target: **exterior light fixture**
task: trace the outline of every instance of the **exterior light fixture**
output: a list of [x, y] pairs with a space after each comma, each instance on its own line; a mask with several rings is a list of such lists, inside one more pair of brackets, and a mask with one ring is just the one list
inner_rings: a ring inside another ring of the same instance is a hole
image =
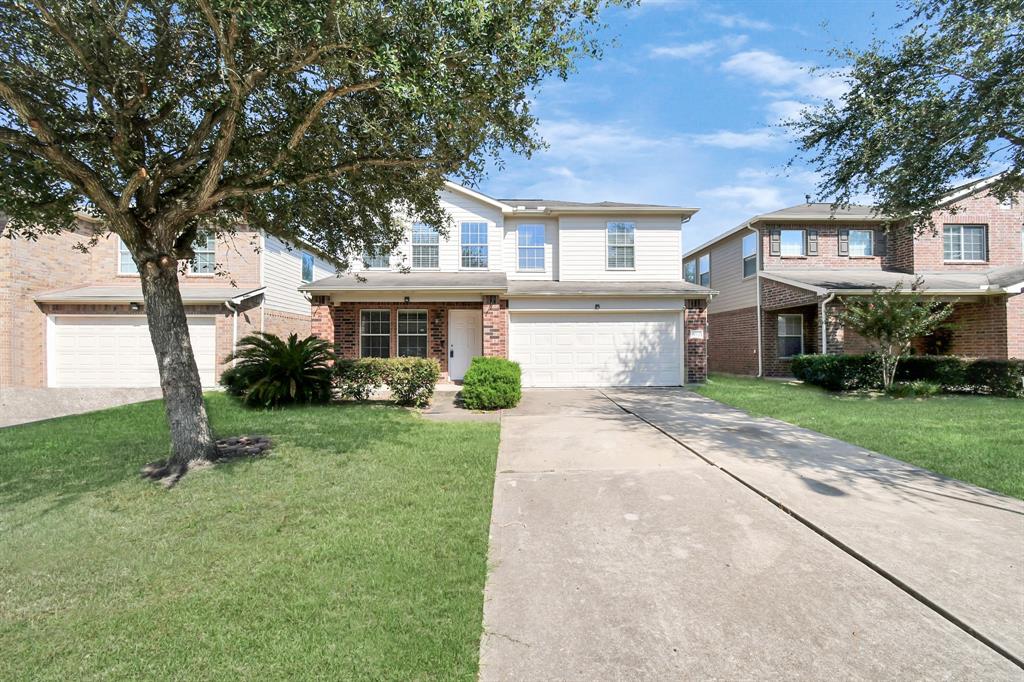
[[404, 303], [408, 303], [410, 302], [410, 298], [409, 296], [405, 296], [404, 299]]
[[594, 307], [595, 310], [600, 310], [600, 304], [598, 303], [599, 304], [595, 304]]
[[132, 302], [131, 304], [130, 302], [130, 310], [134, 312], [136, 312], [140, 310], [140, 304], [136, 302]]

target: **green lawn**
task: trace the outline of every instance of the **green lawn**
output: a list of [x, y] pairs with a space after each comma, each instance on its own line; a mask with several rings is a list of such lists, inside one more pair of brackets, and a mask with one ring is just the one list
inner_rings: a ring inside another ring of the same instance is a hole
[[926, 399], [894, 399], [882, 396], [831, 394], [816, 387], [794, 383], [713, 374], [708, 384], [695, 389], [701, 394], [760, 416], [769, 416], [862, 446], [950, 477], [966, 481], [1019, 498], [1024, 498], [1024, 401], [976, 396], [939, 396]]
[[271, 412], [242, 410], [222, 395], [209, 395], [210, 416], [217, 434], [268, 434], [276, 443], [271, 457], [236, 462], [189, 474], [171, 491], [137, 477], [140, 464], [166, 455], [167, 433], [161, 403], [153, 402], [0, 431], [0, 679], [267, 679], [300, 678], [423, 680], [476, 679], [494, 468], [498, 444], [497, 424], [433, 423], [398, 408], [360, 406], [308, 408]]

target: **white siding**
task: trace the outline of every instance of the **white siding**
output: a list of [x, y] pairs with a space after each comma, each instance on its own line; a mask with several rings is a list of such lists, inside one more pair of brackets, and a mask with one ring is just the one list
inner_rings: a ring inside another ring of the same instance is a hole
[[[558, 223], [557, 219], [529, 218], [515, 218], [508, 221], [505, 226], [504, 235], [503, 254], [504, 262], [507, 266], [507, 275], [510, 280], [558, 280]], [[545, 272], [526, 271], [522, 272], [518, 271], [517, 227], [521, 224], [537, 224], [544, 225], [545, 233], [544, 253], [545, 257]]]
[[[564, 281], [660, 281], [681, 279], [681, 226], [679, 217], [653, 217], [561, 216], [559, 223], [558, 253], [559, 267], [559, 280]], [[609, 220], [634, 222], [636, 226], [634, 240], [635, 270], [615, 270], [606, 268], [606, 231]]]
[[[746, 279], [743, 278], [742, 257], [742, 238], [750, 231], [743, 231], [710, 247], [711, 288], [719, 292], [711, 301], [708, 309], [710, 314], [756, 306], [756, 275]], [[693, 257], [698, 258], [709, 251], [705, 250]]]
[[[286, 312], [310, 315], [310, 305], [308, 299], [297, 288], [302, 285], [302, 250], [295, 247], [291, 248], [277, 237], [266, 235], [263, 256], [262, 283], [266, 287], [265, 304], [267, 308]], [[318, 258], [314, 258], [314, 266], [313, 281], [334, 275], [337, 269], [329, 263]]]

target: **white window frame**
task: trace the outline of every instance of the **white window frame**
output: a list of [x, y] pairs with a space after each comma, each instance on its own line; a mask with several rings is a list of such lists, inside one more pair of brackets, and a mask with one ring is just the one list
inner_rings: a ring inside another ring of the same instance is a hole
[[[364, 338], [369, 336], [376, 337], [386, 336], [388, 341], [387, 344], [388, 354], [384, 358], [391, 358], [391, 349], [390, 342], [392, 326], [391, 314], [391, 310], [386, 308], [366, 308], [359, 310], [359, 357], [380, 357], [382, 356], [363, 356], [363, 342]], [[372, 313], [377, 312], [387, 313], [388, 317], [388, 327], [387, 334], [375, 333], [365, 333], [363, 329], [363, 317], [364, 313]]]
[[[130, 252], [119, 235], [117, 238], [117, 274], [120, 276], [138, 276], [139, 272]], [[124, 257], [127, 257], [130, 268], [129, 270], [124, 270]]]
[[[954, 223], [952, 224], [943, 224], [943, 240], [942, 244], [943, 252], [943, 261], [949, 263], [984, 263], [988, 261], [988, 232], [987, 225], [983, 224], [967, 223], [962, 224]], [[982, 258], [964, 258], [964, 228], [979, 229], [982, 235]], [[959, 250], [960, 258], [947, 257], [946, 250], [946, 240], [947, 236], [946, 232], [952, 228], [958, 229]]]
[[[413, 223], [410, 241], [411, 247], [411, 261], [412, 269], [417, 270], [438, 270], [440, 265], [440, 252], [439, 248], [440, 236], [438, 230], [424, 223]], [[427, 266], [416, 265], [417, 257], [417, 249], [424, 250], [431, 249], [434, 254], [433, 260], [436, 264]], [[417, 243], [416, 238], [417, 226], [430, 230], [433, 234], [434, 241]]]
[[[683, 267], [683, 276], [684, 280], [693, 284], [697, 284], [698, 280], [698, 267], [697, 260], [698, 259], [694, 258], [684, 262]], [[693, 278], [688, 280], [686, 274], [688, 264], [693, 266]]]
[[[805, 350], [804, 327], [804, 318], [803, 314], [779, 314], [777, 317], [777, 338], [794, 338], [796, 335], [788, 334], [782, 334], [783, 329], [783, 325], [781, 324], [782, 318], [799, 318], [800, 322], [800, 350], [798, 355], [803, 355]], [[778, 346], [777, 353], [778, 359], [791, 359], [797, 355], [789, 355], [787, 356], [781, 355], [781, 344], [777, 344]]]
[[[481, 221], [465, 221], [460, 223], [459, 248], [459, 259], [460, 269], [467, 270], [487, 270], [489, 266], [489, 223]], [[467, 255], [465, 251], [467, 249], [481, 249], [483, 265], [466, 265], [467, 256], [471, 260], [480, 258], [475, 255]], [[477, 231], [477, 240], [481, 233], [483, 241], [477, 241], [465, 242], [467, 227], [472, 225], [472, 229]], [[478, 232], [482, 227], [482, 233]]]
[[[397, 311], [396, 320], [396, 336], [397, 340], [396, 349], [396, 357], [421, 357], [425, 358], [429, 357], [430, 349], [429, 316], [427, 309], [408, 309], [402, 308]], [[411, 313], [422, 314], [426, 325], [423, 333], [403, 333], [402, 328], [402, 315]], [[425, 341], [423, 356], [415, 355], [403, 355], [402, 350], [402, 337], [422, 337]]]
[[[741, 241], [741, 268], [744, 280], [756, 276], [757, 272], [758, 249], [759, 235], [751, 232], [744, 236]], [[754, 264], [754, 268], [752, 273], [748, 275], [746, 272], [746, 265], [750, 259]], [[753, 253], [747, 254], [747, 244], [748, 240], [752, 240], [753, 244]]]
[[[364, 265], [368, 270], [389, 270], [391, 266], [390, 260], [392, 254], [384, 249], [384, 244], [375, 244], [373, 256], [369, 251], [364, 251], [362, 258]], [[381, 259], [386, 264], [382, 265], [378, 264], [374, 259]]]
[[[516, 226], [516, 268], [517, 272], [546, 272], [546, 255], [545, 251], [546, 233], [546, 225], [539, 223], [521, 223]], [[520, 239], [520, 231], [524, 228], [539, 228], [541, 237], [541, 245], [522, 245]], [[535, 253], [539, 251], [540, 257], [541, 267], [527, 268], [522, 267], [522, 257], [524, 248], [525, 249]]]
[[[213, 277], [216, 273], [216, 266], [217, 262], [216, 255], [216, 239], [214, 235], [210, 234], [206, 241], [205, 248], [201, 249], [196, 248], [196, 242], [193, 243], [193, 249], [195, 256], [190, 263], [189, 269], [190, 275], [201, 277]], [[209, 272], [203, 272], [199, 270], [200, 265], [199, 258], [199, 254], [205, 254], [211, 256], [211, 268]], [[205, 233], [199, 232], [197, 235], [197, 239]]]
[[[871, 229], [850, 229], [847, 233], [847, 241], [848, 257], [853, 258], [865, 258], [874, 257], [875, 231]], [[855, 233], [867, 233], [869, 238], [868, 241], [868, 253], [854, 253], [854, 241], [853, 237]]]
[[[806, 231], [802, 229], [779, 229], [779, 253], [781, 258], [798, 258], [807, 256]], [[787, 253], [784, 237], [787, 232], [792, 233], [797, 233], [800, 235], [799, 244], [799, 253]]]
[[[636, 227], [636, 223], [632, 221], [609, 221], [606, 224], [605, 237], [606, 270], [617, 271], [636, 271], [636, 250], [635, 245]], [[631, 250], [631, 265], [627, 266], [613, 266], [611, 263], [611, 247], [620, 248], [627, 248]], [[611, 243], [611, 231], [613, 226], [619, 225], [628, 226], [629, 243]]]
[[[697, 275], [697, 282], [699, 286], [710, 287], [711, 281], [711, 262], [710, 253], [706, 253], [698, 258]], [[707, 274], [707, 284], [704, 283], [704, 275]], [[707, 266], [706, 270], [704, 269], [705, 261]]]

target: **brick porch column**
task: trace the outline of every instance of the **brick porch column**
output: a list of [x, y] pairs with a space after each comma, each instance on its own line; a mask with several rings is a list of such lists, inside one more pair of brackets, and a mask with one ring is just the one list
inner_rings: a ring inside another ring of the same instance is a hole
[[311, 334], [330, 343], [332, 347], [336, 350], [334, 310], [330, 302], [329, 297], [323, 296], [314, 296], [311, 306]]
[[507, 358], [508, 348], [508, 302], [496, 296], [483, 296], [483, 356], [489, 356]]
[[685, 358], [687, 383], [703, 383], [707, 377], [707, 301], [700, 299], [686, 300], [685, 319]]

